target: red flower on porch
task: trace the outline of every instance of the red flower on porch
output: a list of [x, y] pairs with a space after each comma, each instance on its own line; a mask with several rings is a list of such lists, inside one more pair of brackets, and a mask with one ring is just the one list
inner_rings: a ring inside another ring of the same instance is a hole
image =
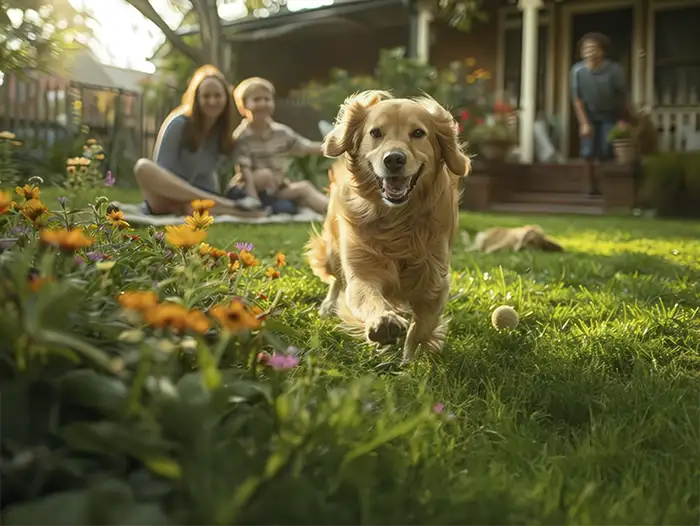
[[513, 111], [513, 107], [506, 103], [502, 102], [496, 102], [493, 109], [495, 114], [507, 114], [512, 112]]
[[460, 121], [463, 122], [468, 121], [470, 117], [470, 113], [466, 110], [461, 110], [459, 114]]

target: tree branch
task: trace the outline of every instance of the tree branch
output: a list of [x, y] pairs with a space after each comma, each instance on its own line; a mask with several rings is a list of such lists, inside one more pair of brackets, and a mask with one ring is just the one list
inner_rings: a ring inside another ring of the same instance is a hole
[[168, 26], [163, 19], [151, 5], [149, 0], [125, 0], [141, 13], [145, 17], [157, 26], [164, 34], [168, 42], [185, 55], [192, 59], [196, 64], [202, 64], [206, 62], [201, 51], [186, 44], [181, 36], [179, 35]]

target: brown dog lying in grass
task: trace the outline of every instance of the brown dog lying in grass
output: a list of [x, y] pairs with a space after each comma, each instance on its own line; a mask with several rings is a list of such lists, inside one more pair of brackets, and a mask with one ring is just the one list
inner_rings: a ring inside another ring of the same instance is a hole
[[[319, 311], [323, 317], [337, 312], [349, 329], [380, 345], [394, 344], [407, 328], [403, 362], [409, 361], [420, 346], [437, 351], [444, 345], [447, 321], [442, 316], [449, 295], [451, 247], [458, 224], [459, 182], [469, 171], [470, 163], [459, 142], [457, 126], [451, 114], [431, 98], [395, 99], [383, 91], [367, 91], [348, 98], [340, 109], [334, 129], [324, 140], [324, 154], [330, 157], [341, 157], [331, 170], [330, 202], [322, 233], [314, 233], [307, 247], [307, 256], [314, 274], [330, 286]], [[402, 315], [411, 312], [410, 327]]]
[[530, 249], [546, 251], [555, 251], [559, 252], [563, 251], [563, 247], [547, 236], [545, 234], [541, 227], [537, 225], [526, 225], [526, 226], [515, 228], [495, 227], [478, 233], [472, 243], [468, 233], [462, 232], [462, 238], [464, 243], [467, 247], [467, 251], [477, 251], [487, 253], [491, 253], [500, 250], [506, 249], [517, 251]]

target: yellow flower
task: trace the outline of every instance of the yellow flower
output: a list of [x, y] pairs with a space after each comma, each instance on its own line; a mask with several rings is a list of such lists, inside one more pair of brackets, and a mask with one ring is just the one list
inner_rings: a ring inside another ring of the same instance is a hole
[[125, 291], [117, 298], [123, 308], [140, 311], [145, 311], [156, 306], [158, 303], [158, 298], [155, 292], [151, 291]]
[[24, 144], [20, 141], [12, 141], [11, 144], [16, 147], [20, 147]]
[[39, 199], [40, 191], [39, 187], [32, 185], [26, 184], [22, 187], [15, 187], [15, 193], [20, 196], [24, 197], [25, 201], [28, 201], [32, 199]]
[[125, 221], [123, 212], [114, 206], [112, 209], [108, 208], [106, 215], [106, 219], [111, 225], [116, 227], [120, 229], [128, 228], [130, 227], [129, 223]]
[[22, 214], [35, 224], [39, 222], [43, 215], [49, 211], [40, 200], [35, 198], [31, 199], [27, 200], [22, 209]]
[[12, 140], [16, 137], [14, 133], [7, 131], [4, 131], [0, 132], [0, 139], [5, 140]]
[[468, 75], [466, 78], [467, 83], [470, 84], [474, 84], [476, 79], [474, 75]]
[[105, 156], [106, 155], [99, 153], [101, 154], [96, 154], [95, 157], [96, 160], [104, 160]]
[[282, 253], [277, 253], [275, 257], [277, 266], [282, 267], [286, 266], [286, 256]]
[[214, 218], [210, 216], [209, 212], [205, 210], [204, 211], [194, 210], [192, 215], [185, 218], [185, 222], [191, 229], [196, 230], [205, 230], [214, 223]]
[[232, 332], [238, 332], [247, 329], [255, 329], [260, 326], [260, 322], [253, 314], [249, 312], [241, 302], [235, 301], [228, 305], [218, 305], [213, 307], [210, 312], [212, 317], [220, 324], [223, 329]]
[[93, 145], [97, 143], [98, 142], [94, 139], [89, 139], [86, 141], [86, 145]]
[[190, 248], [203, 242], [207, 236], [207, 232], [202, 230], [194, 230], [186, 225], [171, 225], [166, 227], [166, 231], [165, 238], [168, 243], [176, 247]]
[[229, 269], [233, 272], [234, 272], [240, 269], [240, 263], [237, 259], [236, 261], [234, 261], [229, 265]]
[[5, 192], [1, 191], [0, 192], [0, 215], [5, 213], [12, 205], [12, 203], [11, 196]]
[[203, 212], [207, 211], [215, 206], [215, 202], [210, 199], [205, 199], [201, 200], [194, 200], [190, 203], [192, 207], [195, 212]]
[[486, 80], [492, 79], [491, 78], [491, 73], [487, 71], [486, 71], [482, 74], [482, 78]]
[[54, 246], [58, 246], [61, 250], [71, 252], [81, 248], [88, 247], [94, 243], [94, 239], [86, 236], [81, 228], [74, 228], [70, 230], [63, 229], [49, 230], [42, 230], [40, 233], [40, 238], [43, 243]]
[[280, 275], [278, 271], [273, 267], [269, 267], [266, 271], [265, 273], [266, 277], [270, 278], [271, 279], [276, 279], [280, 277]]
[[472, 67], [475, 66], [476, 62], [475, 58], [471, 57], [468, 57], [465, 62], [468, 67]]
[[259, 261], [253, 256], [253, 254], [246, 250], [241, 250], [239, 254], [239, 259], [245, 267], [250, 267], [258, 265]]

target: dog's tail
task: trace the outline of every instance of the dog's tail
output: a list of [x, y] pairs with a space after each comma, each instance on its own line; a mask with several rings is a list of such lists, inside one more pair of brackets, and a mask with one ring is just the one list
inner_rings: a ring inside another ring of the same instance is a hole
[[305, 247], [305, 255], [308, 262], [314, 275], [318, 277], [325, 283], [329, 283], [334, 276], [333, 267], [333, 262], [332, 247], [329, 247], [323, 236], [313, 224], [310, 238]]

